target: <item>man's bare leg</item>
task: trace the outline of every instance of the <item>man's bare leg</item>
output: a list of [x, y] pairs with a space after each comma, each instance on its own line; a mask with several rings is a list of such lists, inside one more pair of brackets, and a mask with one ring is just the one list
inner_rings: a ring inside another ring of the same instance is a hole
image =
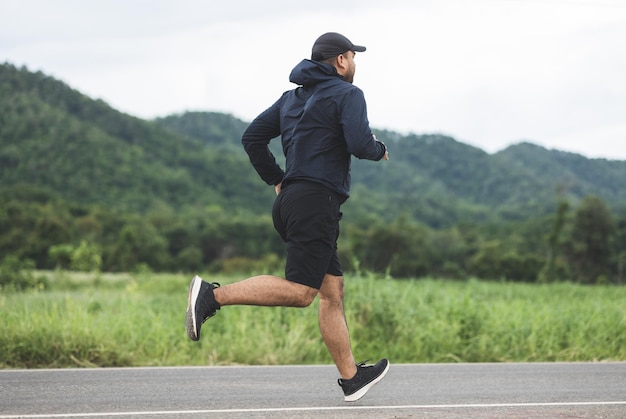
[[232, 305], [278, 306], [295, 307], [306, 307], [313, 301], [316, 295], [320, 296], [319, 315], [319, 327], [325, 343], [343, 379], [351, 379], [356, 373], [356, 364], [351, 350], [349, 333], [345, 317], [343, 302], [343, 277], [335, 276], [327, 274], [319, 291], [313, 288], [286, 280], [277, 276], [263, 275], [253, 277], [217, 288], [213, 290], [215, 299], [221, 306]]
[[231, 305], [281, 306], [290, 307], [305, 307], [311, 304], [317, 294], [318, 290], [298, 283], [292, 282], [276, 276], [268, 275], [260, 275], [214, 289], [215, 300], [222, 306]]
[[343, 379], [351, 379], [357, 372], [356, 365], [351, 348], [349, 332], [346, 320], [343, 302], [344, 296], [343, 277], [326, 274], [318, 294], [320, 298], [319, 309], [319, 325], [322, 336], [327, 347]]

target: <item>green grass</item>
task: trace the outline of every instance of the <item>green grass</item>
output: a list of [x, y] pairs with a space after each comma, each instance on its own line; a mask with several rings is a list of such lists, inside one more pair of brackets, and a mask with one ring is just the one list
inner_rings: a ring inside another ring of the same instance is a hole
[[[317, 302], [304, 309], [237, 306], [226, 307], [204, 325], [200, 342], [192, 342], [186, 336], [183, 323], [189, 277], [175, 274], [99, 275], [50, 272], [48, 290], [0, 294], [0, 367], [4, 368], [260, 364], [295, 364], [332, 363], [320, 336], [317, 323]], [[473, 281], [453, 282], [430, 280], [392, 280], [363, 276], [346, 278], [346, 310], [356, 360], [387, 357], [394, 363], [425, 362], [505, 362], [626, 360], [626, 287], [555, 284], [538, 285]], [[233, 277], [210, 278], [225, 284], [238, 279]]]

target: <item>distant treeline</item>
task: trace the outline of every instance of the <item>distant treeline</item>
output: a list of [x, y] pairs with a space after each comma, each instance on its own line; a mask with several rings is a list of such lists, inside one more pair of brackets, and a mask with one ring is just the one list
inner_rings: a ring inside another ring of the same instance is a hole
[[[274, 230], [269, 216], [233, 215], [218, 208], [209, 207], [180, 213], [168, 211], [140, 215], [116, 212], [102, 208], [71, 205], [42, 193], [21, 189], [19, 199], [4, 196], [0, 201], [0, 253], [5, 259], [30, 260], [30, 265], [39, 269], [60, 269], [119, 272], [125, 271], [184, 272], [211, 271], [225, 273], [281, 273], [284, 253], [283, 244]], [[483, 279], [534, 282], [573, 281], [584, 283], [623, 283], [623, 270], [626, 257], [626, 218], [616, 218], [601, 199], [590, 195], [576, 208], [561, 200], [553, 215], [524, 222], [493, 225], [462, 224], [436, 230], [404, 217], [367, 223], [343, 221], [339, 252], [346, 272], [379, 272], [395, 278], [426, 277], [460, 279], [475, 277]]]

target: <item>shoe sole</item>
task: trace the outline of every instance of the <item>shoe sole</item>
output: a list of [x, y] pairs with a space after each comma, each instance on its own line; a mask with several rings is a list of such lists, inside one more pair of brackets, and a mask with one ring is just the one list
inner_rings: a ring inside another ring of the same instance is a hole
[[358, 400], [364, 396], [368, 391], [372, 387], [383, 379], [387, 373], [390, 367], [390, 363], [388, 362], [386, 367], [384, 371], [377, 377], [358, 391], [350, 395], [344, 397], [346, 402], [353, 402]]
[[199, 341], [199, 335], [197, 325], [197, 320], [195, 310], [197, 300], [202, 283], [202, 279], [195, 275], [190, 284], [188, 294], [188, 305], [186, 315], [186, 328], [187, 334], [190, 339], [194, 341]]

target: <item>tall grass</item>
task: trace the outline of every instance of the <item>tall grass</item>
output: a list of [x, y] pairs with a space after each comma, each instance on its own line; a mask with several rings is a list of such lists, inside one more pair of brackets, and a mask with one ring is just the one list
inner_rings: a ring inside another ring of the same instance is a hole
[[[304, 364], [332, 362], [323, 344], [317, 325], [317, 302], [304, 309], [237, 306], [226, 307], [204, 325], [199, 343], [188, 340], [183, 327], [189, 277], [178, 275], [85, 275], [50, 273], [50, 290], [21, 293], [0, 294], [0, 368], [35, 367], [260, 364]], [[393, 280], [362, 276], [346, 278], [346, 310], [355, 356], [358, 360], [385, 356], [395, 363], [418, 362], [482, 362], [626, 360], [626, 287], [555, 284], [533, 285], [528, 284], [421, 280]], [[232, 277], [211, 278], [225, 284], [237, 279]]]

